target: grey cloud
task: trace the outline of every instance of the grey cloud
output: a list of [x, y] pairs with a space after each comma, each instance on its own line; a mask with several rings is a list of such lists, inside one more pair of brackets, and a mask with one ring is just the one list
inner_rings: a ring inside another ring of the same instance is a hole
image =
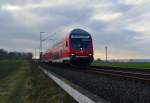
[[2, 5], [6, 4], [17, 5], [23, 5], [21, 6], [33, 3], [40, 3], [42, 1], [40, 0], [0, 0], [0, 4]]
[[[101, 20], [97, 20], [93, 19], [93, 13], [95, 9], [86, 2], [87, 4], [81, 6], [80, 4], [71, 5], [67, 4], [61, 5], [57, 5], [42, 7], [38, 7], [32, 8], [21, 12], [23, 12], [28, 13], [33, 15], [39, 19], [41, 21], [34, 21], [30, 20], [32, 25], [26, 24], [24, 19], [19, 19], [23, 17], [22, 15], [16, 16], [15, 17], [13, 12], [4, 10], [0, 10], [0, 34], [2, 38], [0, 38], [0, 46], [14, 49], [14, 50], [19, 48], [23, 50], [38, 48], [39, 42], [39, 32], [42, 31], [48, 32], [48, 34], [45, 34], [44, 37], [52, 33], [57, 32], [56, 38], [60, 37], [65, 34], [62, 33], [64, 28], [72, 27], [76, 28], [76, 26], [89, 30], [92, 35], [94, 40], [94, 44], [96, 49], [102, 49], [106, 44], [114, 49], [119, 50], [140, 51], [141, 55], [143, 54], [147, 56], [148, 52], [146, 52], [150, 49], [145, 49], [148, 42], [140, 43], [141, 42], [137, 39], [135, 38], [142, 34], [131, 29], [127, 29], [127, 28], [130, 23], [135, 23], [132, 21], [139, 21], [141, 18], [137, 16], [143, 15], [147, 12], [149, 8], [148, 6], [144, 7], [139, 8], [136, 10], [136, 8], [130, 5], [125, 4], [116, 0], [111, 1], [107, 0], [103, 0], [103, 2], [97, 0], [97, 2], [93, 2], [90, 4], [95, 5], [101, 2], [101, 4], [105, 3], [105, 4], [109, 3], [112, 5], [106, 5], [108, 6], [99, 10], [107, 13], [112, 12], [119, 12], [123, 13], [123, 16], [115, 20], [110, 22], [106, 22]], [[40, 2], [39, 0], [38, 2], [30, 1], [31, 2], [16, 0], [6, 2], [9, 4], [16, 5], [21, 5], [32, 4]], [[134, 10], [137, 11], [134, 14]], [[130, 19], [131, 21], [128, 20]]]
[[61, 17], [58, 19], [61, 19], [65, 20], [65, 23], [68, 19], [69, 22], [70, 20], [72, 24], [73, 21], [81, 21], [89, 19], [91, 16], [92, 10], [93, 9], [87, 6], [83, 7], [78, 6], [74, 5], [76, 6], [70, 5], [62, 5], [58, 7], [56, 6], [41, 8], [36, 8], [32, 9], [32, 12], [38, 14], [36, 15], [45, 16], [50, 16], [55, 18], [56, 17]]

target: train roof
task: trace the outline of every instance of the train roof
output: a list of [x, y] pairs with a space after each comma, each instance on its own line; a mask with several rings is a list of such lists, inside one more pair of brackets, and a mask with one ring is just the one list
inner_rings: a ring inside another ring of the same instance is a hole
[[79, 33], [83, 35], [90, 35], [88, 32], [82, 29], [76, 28], [78, 29], [73, 29], [70, 33], [70, 35], [78, 35]]
[[[70, 34], [66, 36], [73, 35], [79, 35], [80, 34], [84, 36], [90, 35], [88, 32], [82, 29], [78, 28], [74, 29], [70, 32]], [[49, 49], [45, 52], [47, 52], [51, 50], [51, 48], [55, 48], [54, 47], [64, 42], [65, 38], [60, 41], [56, 43]]]

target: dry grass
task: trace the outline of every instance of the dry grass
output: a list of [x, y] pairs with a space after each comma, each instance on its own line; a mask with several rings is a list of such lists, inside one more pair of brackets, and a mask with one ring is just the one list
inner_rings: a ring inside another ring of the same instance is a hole
[[28, 61], [12, 61], [6, 60], [8, 61], [1, 61], [0, 64], [0, 72], [1, 76], [0, 81], [0, 103], [75, 103], [75, 101], [60, 88], [51, 80], [47, 77], [39, 70], [37, 65], [33, 62], [29, 63]]

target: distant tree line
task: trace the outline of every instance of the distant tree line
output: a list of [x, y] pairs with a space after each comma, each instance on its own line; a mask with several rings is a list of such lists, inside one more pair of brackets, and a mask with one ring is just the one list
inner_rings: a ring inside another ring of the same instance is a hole
[[0, 49], [0, 60], [11, 59], [32, 59], [32, 55], [33, 57], [32, 53], [28, 53], [30, 52], [27, 53], [23, 52], [19, 52], [13, 51], [15, 52], [9, 52], [3, 49]]

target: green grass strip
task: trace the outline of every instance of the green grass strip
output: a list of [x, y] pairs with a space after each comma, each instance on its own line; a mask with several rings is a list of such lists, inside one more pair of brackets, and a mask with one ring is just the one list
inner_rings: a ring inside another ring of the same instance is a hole
[[25, 87], [25, 84], [27, 76], [28, 68], [28, 63], [26, 62], [22, 62], [21, 65], [19, 65], [15, 66], [19, 69], [17, 71], [10, 73], [11, 74], [6, 77], [0, 80], [0, 103], [24, 103], [25, 99], [26, 101], [25, 89], [24, 91]]
[[117, 67], [130, 68], [144, 69], [150, 69], [150, 63], [123, 63], [117, 62], [113, 62], [109, 63], [111, 62], [105, 63], [107, 62], [102, 62], [98, 63], [94, 62], [93, 64], [92, 62], [92, 66], [108, 66]]

